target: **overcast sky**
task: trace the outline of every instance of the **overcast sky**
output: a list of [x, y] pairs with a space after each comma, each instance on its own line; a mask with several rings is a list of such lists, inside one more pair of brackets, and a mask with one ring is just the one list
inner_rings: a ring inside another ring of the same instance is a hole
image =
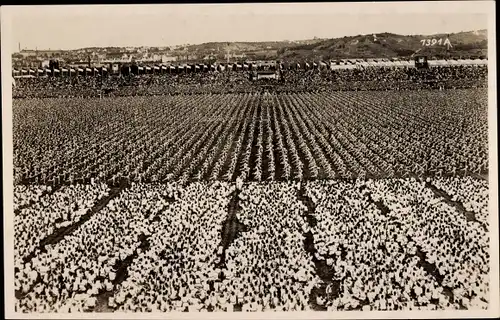
[[6, 12], [10, 25], [12, 50], [17, 51], [19, 42], [22, 48], [35, 49], [73, 49], [85, 47], [120, 46], [167, 46], [188, 43], [192, 44], [216, 41], [261, 41], [310, 39], [314, 37], [331, 38], [361, 34], [388, 32], [403, 34], [422, 34], [445, 33], [486, 29], [488, 24], [484, 6], [478, 2], [463, 2], [459, 3], [448, 2], [444, 3], [419, 3], [415, 4], [383, 3], [281, 4], [181, 5], [117, 6], [74, 6], [12, 7]]

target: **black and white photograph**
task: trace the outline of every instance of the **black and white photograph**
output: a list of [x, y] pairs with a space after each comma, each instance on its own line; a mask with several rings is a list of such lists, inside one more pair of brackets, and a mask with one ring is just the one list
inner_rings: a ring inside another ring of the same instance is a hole
[[4, 252], [5, 309], [7, 318], [36, 319], [259, 318], [450, 318], [499, 316], [497, 136], [495, 7], [492, 1], [285, 3], [13, 6], [1, 7]]

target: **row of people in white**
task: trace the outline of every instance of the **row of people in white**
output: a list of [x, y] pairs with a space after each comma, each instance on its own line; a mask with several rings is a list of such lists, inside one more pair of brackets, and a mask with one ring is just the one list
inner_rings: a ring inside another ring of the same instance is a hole
[[51, 186], [41, 185], [14, 185], [14, 192], [13, 205], [14, 211], [17, 211], [19, 208], [28, 206], [39, 201], [40, 197], [44, 195], [46, 192], [50, 192], [53, 188]]
[[[406, 230], [395, 221], [384, 215], [374, 203], [370, 202], [369, 197], [362, 188], [364, 183], [360, 181], [353, 183], [331, 181], [323, 183], [307, 183], [307, 189], [309, 195], [316, 204], [315, 216], [319, 223], [312, 230], [316, 247], [320, 256], [334, 271], [333, 281], [340, 281], [338, 296], [334, 296], [327, 300], [326, 304], [329, 310], [350, 310], [362, 308], [364, 310], [410, 310], [418, 307], [432, 309], [437, 306], [445, 309], [450, 307], [442, 288], [435, 279], [419, 266], [414, 243], [406, 238]], [[431, 299], [436, 299], [435, 305], [430, 303]]]
[[[485, 173], [488, 169], [488, 145], [487, 102], [483, 90], [462, 90], [444, 93], [433, 91], [400, 94], [393, 92], [348, 93], [340, 92], [263, 95], [258, 94], [201, 95], [196, 97], [178, 96], [163, 98], [154, 97], [118, 98], [105, 100], [106, 109], [99, 101], [89, 99], [24, 101], [14, 102], [15, 162], [14, 173], [16, 180], [31, 179], [40, 183], [81, 182], [85, 179], [104, 182], [117, 183], [123, 178], [134, 182], [163, 181], [175, 174], [189, 178], [228, 178], [249, 170], [248, 179], [289, 178], [306, 179], [318, 177], [354, 177], [371, 176], [386, 177], [434, 174], [468, 175], [472, 173]], [[260, 151], [253, 162], [248, 155], [253, 149]], [[240, 148], [232, 147], [234, 138], [242, 142]], [[195, 164], [186, 163], [194, 158], [202, 168], [198, 171]], [[228, 149], [220, 153], [219, 145]], [[226, 134], [216, 135], [218, 129]], [[213, 170], [221, 171], [212, 177]]]
[[244, 232], [231, 244], [226, 253], [228, 286], [231, 297], [231, 302], [239, 304], [243, 311], [301, 311], [310, 310], [309, 299], [311, 290], [320, 280], [316, 274], [310, 254], [304, 248], [305, 233], [308, 227], [305, 215], [306, 207], [297, 198], [298, 184], [285, 182], [284, 183], [252, 183], [245, 185], [240, 196], [240, 202], [241, 210], [237, 212], [238, 220], [248, 228], [248, 232]]

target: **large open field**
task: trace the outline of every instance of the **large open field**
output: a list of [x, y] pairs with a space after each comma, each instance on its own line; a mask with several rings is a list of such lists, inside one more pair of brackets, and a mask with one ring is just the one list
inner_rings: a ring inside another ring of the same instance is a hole
[[14, 155], [15, 177], [19, 183], [39, 183], [59, 185], [63, 183], [99, 181], [107, 183], [116, 183], [123, 178], [137, 182], [211, 180], [233, 181], [238, 177], [251, 181], [321, 179], [363, 177], [387, 177], [414, 174], [486, 174], [488, 169], [487, 138], [488, 134], [486, 88], [469, 90], [435, 91], [334, 92], [330, 93], [186, 95], [154, 97], [134, 97], [101, 99], [70, 99], [14, 100]]
[[279, 94], [215, 94], [97, 99], [48, 99], [14, 100], [14, 216], [16, 307], [18, 311], [225, 311], [472, 309], [487, 309], [489, 300], [488, 174], [488, 140], [486, 88], [448, 91], [382, 91]]

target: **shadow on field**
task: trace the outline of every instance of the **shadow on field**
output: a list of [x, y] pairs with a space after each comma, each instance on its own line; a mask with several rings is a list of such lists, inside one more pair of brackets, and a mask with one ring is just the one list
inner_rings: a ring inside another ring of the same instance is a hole
[[[333, 279], [335, 272], [335, 270], [327, 264], [326, 259], [318, 259], [319, 255], [315, 246], [313, 234], [311, 230], [310, 230], [304, 234], [304, 249], [311, 255], [314, 265], [316, 273], [322, 282], [319, 286], [312, 289], [309, 296], [309, 303], [312, 309], [316, 311], [325, 311], [328, 309], [321, 303], [317, 300], [335, 300], [340, 295], [340, 287], [341, 281]], [[304, 216], [310, 228], [314, 228], [318, 223], [314, 214], [316, 206], [310, 197], [308, 197], [305, 188], [305, 183], [301, 183], [297, 198], [307, 207], [307, 211]]]
[[221, 234], [221, 242], [219, 247], [223, 248], [220, 256], [220, 260], [217, 266], [219, 268], [225, 268], [226, 251], [232, 242], [237, 238], [240, 233], [248, 230], [247, 226], [246, 226], [239, 221], [237, 217], [237, 211], [241, 209], [239, 205], [239, 197], [240, 191], [236, 189], [231, 195], [231, 199], [228, 206], [228, 214], [226, 219], [223, 223]]

